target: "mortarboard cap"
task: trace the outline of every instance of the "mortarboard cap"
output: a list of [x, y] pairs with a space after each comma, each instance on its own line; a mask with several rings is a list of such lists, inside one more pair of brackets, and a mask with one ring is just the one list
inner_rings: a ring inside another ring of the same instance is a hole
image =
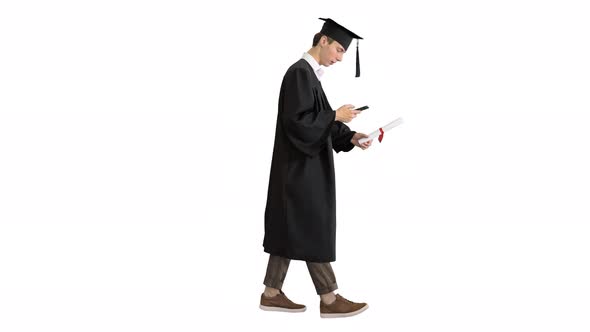
[[357, 39], [356, 66], [356, 73], [355, 77], [360, 77], [360, 66], [358, 44], [358, 40], [363, 38], [344, 27], [333, 20], [329, 18], [318, 18], [321, 20], [325, 21], [320, 33], [329, 37], [335, 40], [342, 45], [345, 50], [347, 50], [353, 38]]

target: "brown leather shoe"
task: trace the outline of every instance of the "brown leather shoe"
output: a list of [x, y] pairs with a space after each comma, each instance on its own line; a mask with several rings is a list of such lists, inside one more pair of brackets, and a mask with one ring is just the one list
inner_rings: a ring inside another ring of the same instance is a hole
[[368, 308], [368, 303], [356, 303], [348, 300], [336, 293], [336, 300], [329, 305], [325, 304], [324, 302], [320, 301], [320, 316], [323, 318], [328, 318], [347, 317], [356, 315], [364, 311]]
[[272, 311], [291, 312], [291, 313], [298, 312], [303, 312], [307, 309], [305, 305], [297, 304], [288, 299], [284, 293], [281, 290], [280, 293], [273, 297], [268, 297], [263, 294], [261, 296], [260, 309], [268, 311]]

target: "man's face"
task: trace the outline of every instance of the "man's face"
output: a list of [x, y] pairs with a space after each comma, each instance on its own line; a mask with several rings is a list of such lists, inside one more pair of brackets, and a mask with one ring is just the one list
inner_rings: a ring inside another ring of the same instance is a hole
[[328, 67], [337, 62], [342, 61], [343, 56], [346, 51], [341, 44], [336, 41], [331, 42], [333, 43], [328, 43], [327, 39], [324, 35], [320, 41], [321, 48], [320, 53], [320, 65]]

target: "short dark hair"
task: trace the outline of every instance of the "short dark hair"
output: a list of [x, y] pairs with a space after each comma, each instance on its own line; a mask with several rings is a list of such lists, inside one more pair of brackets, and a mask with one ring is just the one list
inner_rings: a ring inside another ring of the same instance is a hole
[[[319, 32], [317, 33], [316, 33], [313, 39], [312, 47], [315, 47], [319, 42], [322, 36], [326, 36]], [[331, 38], [327, 36], [326, 35], [329, 44], [330, 44], [335, 40]]]

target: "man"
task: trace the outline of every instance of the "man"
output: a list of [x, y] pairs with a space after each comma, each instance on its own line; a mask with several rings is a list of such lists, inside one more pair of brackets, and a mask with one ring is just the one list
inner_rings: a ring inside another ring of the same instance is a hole
[[[357, 314], [369, 308], [366, 303], [354, 303], [333, 292], [338, 288], [330, 262], [335, 261], [336, 216], [334, 161], [332, 150], [348, 152], [356, 146], [364, 150], [371, 146], [371, 140], [361, 144], [357, 141], [367, 135], [350, 130], [344, 123], [348, 123], [360, 113], [351, 105], [345, 105], [333, 111], [325, 95], [320, 82], [323, 71], [321, 66], [328, 67], [337, 62], [341, 61], [353, 38], [363, 39], [330, 19], [321, 19], [325, 21], [321, 31], [314, 37], [312, 48], [298, 61], [289, 68], [284, 76], [280, 92], [276, 131], [265, 215], [265, 225], [264, 250], [270, 255], [264, 282], [265, 290], [261, 297], [260, 308], [264, 310], [292, 312], [303, 312], [307, 307], [291, 302], [281, 290], [291, 259], [306, 261], [311, 276], [320, 299], [320, 317], [345, 317]], [[357, 48], [357, 77], [359, 75]]]

